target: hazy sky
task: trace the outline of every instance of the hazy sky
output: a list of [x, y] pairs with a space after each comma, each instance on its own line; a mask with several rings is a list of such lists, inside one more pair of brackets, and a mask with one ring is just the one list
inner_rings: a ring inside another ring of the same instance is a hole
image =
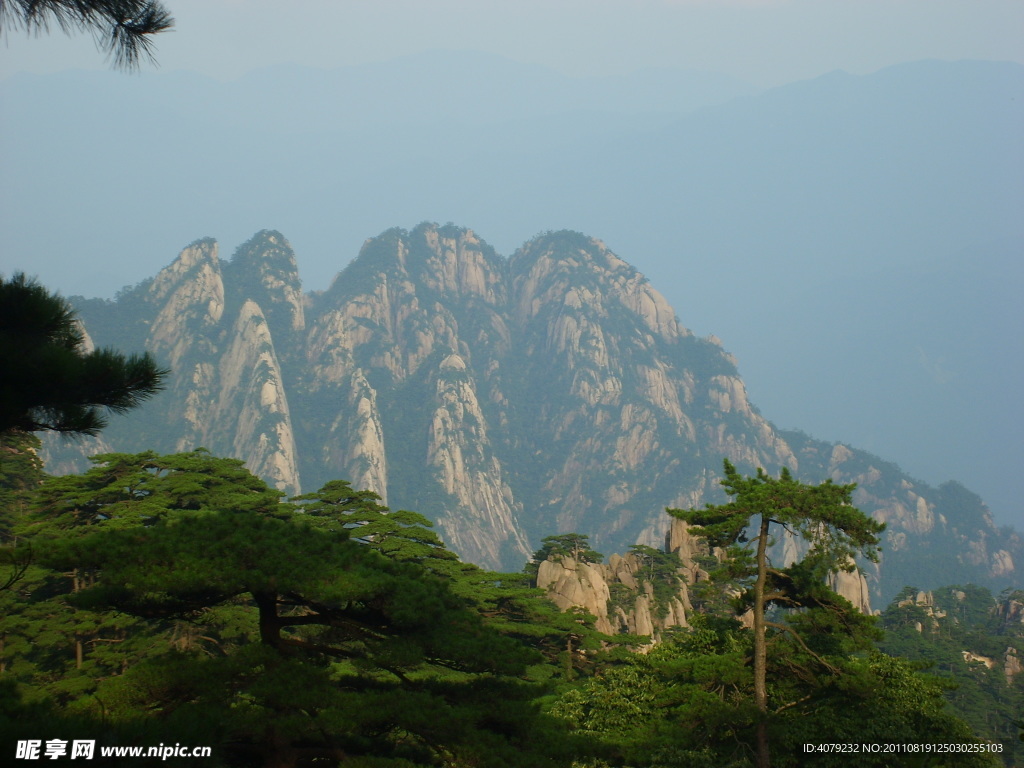
[[[1024, 2], [1018, 0], [514, 0], [170, 0], [166, 1], [177, 21], [176, 30], [159, 37], [157, 56], [163, 70], [188, 69], [228, 80], [255, 68], [283, 62], [328, 67], [382, 60], [434, 49], [471, 49], [497, 53], [519, 61], [542, 64], [571, 75], [607, 74], [649, 67], [681, 67], [723, 72], [766, 87], [838, 69], [861, 74], [895, 63], [926, 58], [1024, 60]], [[74, 68], [102, 68], [104, 63], [87, 35], [71, 39], [59, 34], [30, 39], [19, 33], [4, 33], [0, 77], [22, 70], [43, 72]]]
[[[840, 70], [861, 76], [905, 61], [976, 59], [1024, 63], [1024, 0], [430, 0], [164, 0], [176, 19], [176, 29], [155, 38], [160, 73], [188, 70], [225, 81], [276, 64], [329, 68], [380, 62], [430, 51], [480, 51], [578, 76], [605, 76], [663, 67], [722, 73], [766, 89]], [[23, 269], [66, 294], [102, 295], [155, 274], [191, 239], [209, 235], [221, 240], [224, 257], [259, 227], [280, 228], [295, 246], [306, 288], [319, 288], [356, 253], [361, 240], [394, 225], [410, 227], [426, 217], [476, 228], [504, 254], [541, 229], [579, 228], [604, 239], [626, 259], [645, 271], [695, 330], [725, 334], [680, 298], [689, 287], [684, 272], [656, 276], [644, 264], [645, 250], [628, 248], [625, 235], [612, 240], [610, 223], [579, 225], [573, 212], [551, 209], [503, 245], [477, 217], [450, 212], [438, 188], [394, 187], [411, 199], [381, 197], [380, 211], [362, 212], [350, 241], [332, 240], [330, 249], [310, 247], [310, 220], [333, 238], [339, 223], [293, 202], [270, 211], [256, 204], [233, 208], [234, 195], [249, 202], [251, 190], [235, 188], [251, 176], [236, 173], [217, 149], [206, 149], [213, 180], [198, 213], [189, 208], [193, 198], [183, 194], [174, 213], [152, 219], [135, 215], [148, 228], [142, 236], [118, 231], [118, 216], [128, 216], [166, 186], [146, 180], [104, 188], [99, 177], [85, 200], [60, 197], [63, 169], [117, 177], [121, 165], [107, 163], [99, 139], [121, 140], [116, 122], [89, 135], [57, 106], [40, 104], [40, 110], [8, 113], [39, 118], [42, 127], [29, 135], [46, 140], [51, 132], [68, 146], [39, 145], [39, 172], [33, 165], [28, 180], [14, 181], [16, 161], [35, 162], [22, 143], [7, 148], [6, 169], [0, 155], [0, 193], [47, 213], [52, 205], [88, 219], [91, 250], [59, 249], [52, 253], [72, 253], [93, 279], [108, 269], [117, 279], [102, 278], [109, 292], [100, 294], [77, 272], [47, 251], [47, 243], [78, 236], [76, 229], [18, 220], [37, 249], [12, 247], [14, 222], [5, 227], [9, 246], [0, 252], [0, 274]], [[1006, 473], [990, 462], [997, 479], [956, 469], [961, 449], [949, 446], [947, 466], [914, 464], [912, 450], [885, 448], [899, 441], [856, 442], [865, 436], [829, 420], [836, 406], [821, 394], [783, 386], [775, 394], [775, 409], [765, 413], [827, 439], [845, 439], [903, 463], [930, 483], [956, 476], [991, 500]], [[0, 44], [0, 79], [19, 73], [109, 68], [88, 34], [68, 37], [58, 32], [35, 37], [7, 30]], [[757, 356], [743, 349], [760, 345], [758, 336], [743, 329], [725, 338], [727, 347], [738, 353], [754, 402], [771, 405], [767, 374], [776, 368], [773, 355], [759, 374]], [[101, 75], [107, 97], [129, 109], [133, 93], [145, 91], [152, 67], [144, 66], [141, 75]], [[918, 422], [888, 425], [890, 432], [926, 446], [945, 444], [940, 421], [926, 413]], [[176, 112], [167, 118], [179, 148], [205, 135], [202, 114]], [[1019, 469], [1020, 441], [1010, 446], [991, 423], [977, 422], [978, 440]], [[61, 153], [85, 135], [101, 137], [87, 144], [91, 155], [61, 165]], [[1024, 527], [1017, 494], [1010, 489], [996, 513], [1015, 513], [1014, 524]], [[878, 414], [848, 408], [850, 419], [874, 425]], [[1013, 320], [1002, 323], [1007, 338], [1020, 347]], [[157, 165], [169, 177], [192, 166], [182, 161], [181, 168]], [[966, 397], [986, 401], [985, 389], [974, 388]], [[291, 168], [287, 146], [275, 162]], [[99, 209], [116, 219], [105, 223], [90, 212]], [[0, 210], [12, 223], [17, 205]], [[395, 213], [402, 200], [414, 213]], [[9, 108], [0, 100], [0, 127]], [[95, 259], [96, 248], [105, 249], [103, 263]], [[144, 170], [128, 163], [123, 174]], [[792, 403], [788, 417], [780, 403]]]

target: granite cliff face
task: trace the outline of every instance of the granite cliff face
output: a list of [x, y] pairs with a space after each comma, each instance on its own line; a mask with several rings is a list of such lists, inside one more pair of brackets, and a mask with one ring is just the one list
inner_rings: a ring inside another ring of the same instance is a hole
[[310, 334], [298, 383], [309, 392], [302, 411], [303, 439], [321, 452], [303, 457], [310, 489], [334, 477], [351, 478], [355, 484], [378, 492], [389, 504], [419, 510], [434, 519], [447, 543], [466, 558], [493, 566], [524, 562], [530, 551], [521, 515], [522, 504], [513, 493], [500, 445], [508, 419], [503, 366], [510, 362], [511, 333], [503, 312], [507, 304], [506, 263], [470, 231], [422, 227], [412, 234], [393, 230], [367, 243], [358, 259], [338, 277], [328, 291], [310, 300]]
[[198, 240], [184, 249], [175, 261], [151, 280], [120, 295], [116, 303], [85, 302], [80, 312], [85, 325], [125, 348], [144, 346], [173, 371], [167, 390], [145, 407], [122, 420], [101, 438], [109, 450], [135, 450], [145, 445], [168, 453], [205, 447], [216, 454], [241, 458], [256, 473], [278, 488], [295, 494], [300, 488], [296, 446], [279, 349], [288, 350], [289, 333], [302, 331], [302, 305], [294, 254], [279, 233], [262, 232], [241, 248], [231, 264], [220, 261], [216, 241]]
[[[155, 278], [119, 294], [116, 301], [77, 300], [83, 321], [96, 342], [128, 349], [145, 346], [174, 371], [168, 391], [103, 434], [110, 449], [175, 451], [199, 447], [244, 459], [251, 469], [289, 493], [314, 490], [329, 479], [342, 478], [379, 493], [391, 507], [416, 509], [435, 521], [444, 539], [464, 558], [493, 568], [519, 569], [544, 535], [583, 531], [604, 551], [624, 551], [635, 542], [658, 547], [675, 535], [664, 507], [686, 507], [724, 500], [716, 481], [727, 457], [742, 470], [791, 468], [801, 480], [859, 482], [856, 500], [863, 510], [888, 523], [883, 560], [860, 580], [841, 585], [846, 595], [887, 599], [924, 566], [936, 570], [936, 583], [948, 583], [942, 569], [993, 583], [1011, 580], [1024, 549], [1019, 537], [998, 536], [981, 500], [953, 482], [936, 489], [917, 483], [894, 466], [855, 449], [776, 429], [749, 401], [735, 362], [715, 338], [695, 338], [646, 279], [597, 240], [572, 232], [545, 233], [504, 259], [470, 230], [424, 224], [411, 231], [392, 229], [370, 240], [325, 292], [302, 293], [292, 249], [280, 233], [261, 231], [224, 262], [212, 240], [196, 241]], [[51, 455], [65, 469], [73, 467], [73, 450], [52, 448]], [[632, 620], [608, 614], [609, 623], [632, 627], [645, 623], [639, 612]], [[797, 556], [781, 543], [778, 558]]]
[[692, 609], [684, 576], [681, 571], [669, 595], [659, 600], [651, 581], [643, 579], [643, 566], [635, 555], [631, 553], [624, 556], [612, 555], [607, 563], [580, 562], [570, 557], [551, 557], [538, 564], [536, 583], [562, 611], [579, 606], [595, 617], [595, 629], [609, 635], [624, 633], [650, 637], [654, 641], [669, 627], [688, 627], [687, 612]]
[[[610, 635], [623, 633], [646, 636], [656, 643], [669, 628], [689, 626], [688, 616], [694, 609], [690, 596], [690, 588], [712, 578], [705, 568], [724, 555], [722, 550], [711, 550], [707, 541], [694, 535], [686, 522], [672, 517], [664, 538], [663, 551], [676, 556], [675, 564], [668, 573], [661, 569], [656, 571], [643, 561], [640, 553], [632, 551], [624, 555], [612, 554], [606, 563], [553, 554], [536, 565], [535, 583], [562, 611], [579, 607], [595, 617], [595, 628]], [[831, 587], [863, 613], [872, 614], [869, 589], [863, 573], [834, 573]], [[773, 555], [788, 566], [797, 555], [798, 550], [787, 540]], [[747, 611], [739, 620], [749, 627], [753, 622], [753, 611]]]

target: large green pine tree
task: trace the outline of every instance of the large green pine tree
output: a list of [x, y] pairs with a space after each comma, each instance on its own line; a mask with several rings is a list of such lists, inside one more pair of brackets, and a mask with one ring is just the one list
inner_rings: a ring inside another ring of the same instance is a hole
[[458, 562], [431, 552], [441, 549], [417, 516], [398, 514], [394, 525], [374, 498], [333, 483], [295, 508], [234, 460], [219, 459], [201, 451], [172, 456], [109, 454], [84, 475], [52, 479], [40, 489], [38, 518], [26, 529], [41, 565], [49, 566], [47, 589], [25, 594], [13, 614], [32, 619], [42, 641], [11, 655], [30, 698], [45, 694], [58, 713], [104, 719], [125, 734], [134, 731], [153, 739], [215, 744], [229, 762], [284, 766], [343, 760], [366, 765], [455, 764], [527, 766], [553, 764], [559, 749], [533, 702], [539, 691], [525, 673], [544, 658], [510, 636], [489, 628], [476, 606], [452, 589], [452, 579], [422, 564]]
[[[727, 563], [732, 575], [745, 589], [743, 596], [752, 610], [754, 703], [759, 713], [757, 728], [757, 768], [768, 768], [770, 763], [768, 658], [769, 632], [787, 634], [813, 662], [831, 672], [836, 671], [823, 654], [813, 651], [796, 621], [776, 622], [767, 618], [767, 609], [774, 605], [791, 609], [820, 609], [802, 619], [807, 630], [817, 620], [815, 629], [833, 636], [863, 625], [848, 603], [825, 586], [829, 572], [854, 569], [855, 554], [875, 558], [879, 534], [885, 527], [851, 505], [853, 485], [836, 485], [829, 480], [817, 486], [801, 483], [784, 467], [777, 479], [759, 468], [754, 477], [743, 477], [727, 459], [721, 484], [732, 501], [723, 505], [708, 505], [705, 509], [667, 510], [672, 515], [696, 527], [695, 534], [706, 537], [713, 546], [728, 548]], [[784, 530], [805, 540], [810, 549], [803, 559], [785, 568], [775, 566], [768, 557], [772, 535]], [[791, 702], [776, 702], [775, 706], [789, 706]]]

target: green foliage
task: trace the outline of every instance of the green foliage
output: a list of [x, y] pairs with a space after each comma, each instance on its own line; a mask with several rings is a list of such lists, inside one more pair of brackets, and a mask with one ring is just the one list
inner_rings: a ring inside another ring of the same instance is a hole
[[616, 610], [620, 609], [627, 612], [635, 601], [637, 595], [636, 590], [620, 582], [613, 582], [609, 584], [608, 612], [610, 616], [614, 615]]
[[[749, 661], [753, 649], [751, 633], [735, 622], [696, 614], [692, 628], [678, 632], [645, 655], [632, 655], [621, 663], [562, 691], [549, 705], [549, 711], [592, 742], [592, 758], [617, 766], [750, 766], [754, 764], [753, 740], [759, 715], [752, 699], [753, 677]], [[812, 690], [801, 689], [801, 683], [781, 678], [774, 687], [770, 726], [773, 766], [831, 765], [897, 766], [949, 764], [948, 757], [921, 761], [921, 754], [805, 754], [803, 744], [829, 742], [856, 744], [942, 744], [950, 742], [977, 743], [966, 724], [949, 713], [942, 698], [943, 688], [907, 662], [876, 652], [844, 658], [842, 673], [821, 678]], [[956, 754], [956, 765], [991, 766], [996, 764], [989, 753]], [[791, 643], [784, 653], [800, 653]]]
[[748, 542], [746, 531], [753, 518], [760, 517], [783, 526], [811, 543], [810, 560], [827, 561], [847, 570], [855, 568], [847, 559], [860, 553], [871, 559], [876, 557], [878, 534], [885, 528], [851, 505], [851, 496], [855, 485], [837, 485], [828, 480], [817, 486], [805, 485], [794, 479], [787, 468], [783, 467], [777, 479], [759, 469], [754, 477], [744, 479], [727, 459], [724, 463], [725, 478], [720, 483], [733, 501], [725, 505], [709, 506], [703, 510], [669, 510], [670, 514], [700, 527], [699, 534], [707, 538], [712, 546], [729, 546]]
[[638, 544], [631, 546], [630, 551], [637, 559], [640, 567], [636, 575], [640, 584], [651, 584], [655, 614], [661, 619], [667, 615], [670, 601], [678, 595], [680, 587], [683, 581], [681, 571], [682, 564], [677, 554]]
[[542, 541], [542, 546], [534, 553], [531, 563], [534, 572], [538, 564], [550, 558], [560, 558], [567, 557], [582, 563], [601, 563], [604, 556], [590, 547], [588, 535], [576, 533], [567, 533], [545, 537]]
[[[823, 734], [828, 734], [828, 741], [863, 744], [931, 745], [956, 743], [978, 745], [979, 741], [965, 722], [951, 713], [943, 700], [943, 686], [919, 673], [912, 663], [876, 652], [866, 657], [853, 657], [848, 661], [844, 675], [828, 680], [814, 710], [783, 714], [774, 729], [773, 765], [794, 767], [806, 764], [806, 756], [801, 754], [802, 744], [823, 742]], [[880, 753], [872, 754], [861, 752], [856, 755], [857, 765], [886, 767], [895, 765], [970, 766], [998, 766], [997, 755], [987, 752], [947, 754], [922, 754], [918, 752], [897, 755]], [[850, 754], [814, 755], [815, 766], [850, 766]]]
[[1024, 660], [1024, 633], [1019, 623], [1006, 623], [1001, 616], [1012, 604], [1014, 593], [1010, 590], [997, 601], [986, 588], [968, 584], [944, 587], [929, 593], [930, 601], [917, 602], [918, 589], [906, 587], [881, 615], [881, 622], [886, 636], [879, 646], [887, 653], [900, 656], [928, 669], [929, 674], [943, 685], [943, 697], [952, 709], [970, 725], [976, 735], [1000, 744], [1005, 765], [1017, 765], [1024, 759], [1024, 745], [1020, 744], [1017, 720], [1024, 709], [1024, 675], [1006, 675], [1005, 660], [1013, 655]]
[[538, 692], [526, 672], [540, 657], [516, 638], [488, 626], [481, 613], [452, 587], [455, 562], [414, 513], [387, 514], [373, 495], [354, 491], [345, 483], [331, 483], [293, 508], [236, 462], [196, 452], [171, 456], [111, 454], [96, 458], [96, 466], [82, 476], [49, 479], [39, 493], [37, 517], [26, 526], [40, 563], [2, 623], [5, 670], [21, 683], [29, 705], [94, 722], [101, 718], [123, 738], [140, 728], [153, 740], [214, 744], [235, 763], [252, 764], [268, 758], [281, 765], [344, 754], [371, 764], [545, 765], [558, 752], [532, 702]]
[[[753, 700], [758, 713], [755, 751], [759, 768], [769, 766], [769, 717], [775, 702], [779, 672], [769, 679], [769, 666], [784, 659], [782, 676], [798, 680], [813, 691], [821, 674], [841, 675], [842, 664], [830, 656], [865, 645], [872, 623], [855, 612], [850, 604], [827, 587], [826, 580], [830, 572], [855, 570], [854, 556], [858, 554], [877, 560], [878, 535], [885, 527], [851, 506], [853, 485], [836, 485], [829, 480], [815, 487], [798, 482], [784, 466], [777, 479], [759, 468], [754, 477], [742, 477], [727, 459], [721, 484], [732, 501], [724, 505], [708, 506], [702, 510], [667, 510], [670, 514], [690, 524], [715, 547], [726, 547], [725, 572], [741, 590], [736, 603], [738, 612], [751, 609], [753, 624]], [[785, 568], [775, 568], [767, 555], [773, 525], [803, 538], [811, 545], [805, 557]], [[776, 652], [769, 657], [769, 646], [784, 638], [785, 642], [796, 641], [795, 656], [789, 659]], [[773, 606], [802, 612], [786, 622], [769, 621], [766, 611]], [[812, 629], [817, 650], [803, 638]], [[809, 694], [785, 706], [813, 698]], [[752, 539], [747, 535], [750, 528], [757, 532]], [[744, 545], [752, 541], [753, 549]]]
[[[37, 454], [40, 442], [33, 434], [16, 432], [0, 433], [0, 593], [13, 587], [27, 572], [31, 564], [31, 548], [23, 546], [19, 549], [16, 531], [27, 515], [33, 497], [44, 477], [42, 463]], [[0, 607], [4, 600], [0, 596]]]
[[32, 434], [21, 432], [0, 433], [0, 540], [6, 544], [10, 541], [14, 526], [26, 513], [33, 495], [44, 478], [43, 465], [37, 453], [40, 446], [40, 440]]
[[[178, 454], [105, 454], [80, 476], [42, 477], [28, 436], [1, 444], [0, 490], [14, 506], [4, 511], [8, 548], [25, 566], [11, 589], [0, 590], [0, 739], [43, 730], [51, 738], [104, 738], [123, 745], [180, 742], [215, 746], [214, 765], [476, 766], [480, 768], [750, 766], [759, 725], [766, 722], [776, 767], [804, 765], [803, 743], [823, 740], [901, 743], [972, 742], [970, 728], [948, 712], [945, 686], [910, 663], [873, 651], [874, 623], [821, 586], [825, 559], [815, 556], [771, 576], [778, 605], [800, 602], [768, 636], [766, 714], [755, 703], [754, 634], [731, 617], [692, 613], [690, 628], [674, 631], [644, 654], [629, 651], [630, 638], [603, 636], [582, 611], [559, 612], [525, 574], [496, 574], [457, 561], [418, 513], [387, 510], [376, 495], [336, 480], [289, 503], [236, 462], [201, 451]], [[985, 595], [972, 586], [937, 592], [935, 601], [960, 628], [991, 628], [998, 619], [975, 603]], [[673, 556], [637, 545], [638, 580], [655, 591], [678, 587], [679, 563]], [[538, 555], [600, 561], [583, 534], [548, 537]], [[905, 605], [894, 623], [900, 633], [924, 614]], [[957, 766], [992, 766], [988, 755], [957, 755]], [[736, 556], [732, 591], [756, 558]], [[887, 759], [858, 765], [942, 764]], [[815, 765], [841, 765], [835, 756], [816, 756]]]
[[104, 410], [119, 414], [132, 409], [161, 389], [167, 371], [159, 368], [149, 354], [125, 356], [111, 349], [87, 351], [84, 338], [70, 304], [20, 273], [7, 280], [0, 277], [0, 359], [11, 373], [17, 370], [17, 375], [5, 375], [0, 382], [0, 433], [16, 430], [28, 432], [50, 430], [66, 434], [95, 435], [106, 425]]
[[446, 549], [427, 518], [417, 513], [405, 510], [392, 511], [378, 503], [381, 496], [371, 491], [355, 491], [347, 481], [335, 480], [327, 483], [317, 492], [294, 497], [292, 502], [302, 502], [299, 511], [310, 518], [310, 522], [320, 530], [341, 532], [395, 560], [418, 563], [437, 573], [453, 573], [463, 566], [455, 555]]
[[[878, 534], [885, 528], [850, 504], [854, 485], [835, 485], [830, 480], [814, 487], [796, 481], [785, 467], [777, 479], [759, 469], [755, 477], [743, 478], [729, 461], [724, 461], [725, 477], [721, 483], [733, 501], [723, 505], [709, 505], [703, 510], [668, 510], [669, 514], [694, 526], [694, 533], [707, 539], [711, 546], [724, 548], [727, 554], [716, 572], [717, 578], [743, 588], [735, 607], [741, 612], [760, 602], [764, 608], [772, 606], [788, 609], [820, 609], [846, 615], [845, 622], [857, 622], [848, 609], [849, 604], [826, 586], [830, 572], [855, 570], [854, 555], [877, 559]], [[767, 550], [772, 530], [771, 526], [781, 527], [809, 543], [809, 549], [804, 558], [785, 568], [777, 568], [769, 560]]]

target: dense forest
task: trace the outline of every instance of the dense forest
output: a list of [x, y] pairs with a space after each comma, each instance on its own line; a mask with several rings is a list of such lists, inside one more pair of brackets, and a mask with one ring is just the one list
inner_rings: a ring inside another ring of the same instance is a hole
[[[560, 610], [537, 580], [546, 563], [601, 563], [586, 533], [551, 534], [519, 573], [498, 573], [459, 561], [421, 513], [386, 508], [378, 495], [338, 478], [290, 498], [248, 470], [244, 462], [207, 451], [100, 453], [84, 473], [51, 475], [44, 472], [37, 431], [95, 436], [106, 424], [105, 411], [125, 412], [164, 387], [166, 374], [148, 353], [126, 357], [110, 349], [90, 350], [69, 306], [17, 275], [0, 283], [0, 356], [6, 367], [0, 386], [0, 739], [7, 759], [153, 763], [282, 768], [305, 766], [496, 768], [652, 768], [830, 766], [1012, 766], [1024, 759], [1024, 592], [1010, 589], [997, 596], [971, 583], [924, 592], [908, 585], [879, 617], [861, 612], [828, 586], [831, 575], [876, 560], [884, 526], [852, 505], [853, 484], [804, 484], [785, 470], [745, 477], [724, 460], [725, 504], [665, 512], [686, 523], [703, 548], [698, 579], [674, 553], [633, 545], [636, 583], [664, 619], [681, 583], [693, 588], [688, 621], [649, 635], [597, 631], [594, 615], [578, 609]], [[148, 37], [174, 24], [161, 3], [20, 3], [0, 12], [0, 22], [45, 32], [49, 17], [63, 29], [93, 29], [117, 65], [132, 69], [149, 50]], [[801, 539], [802, 554], [784, 567], [771, 563], [770, 547], [783, 534]], [[959, 485], [939, 489], [948, 502], [977, 506]], [[609, 608], [630, 603], [620, 583], [608, 596]]]
[[[19, 275], [0, 284], [0, 356], [34, 375], [4, 378], [0, 391], [0, 734], [17, 759], [90, 759], [113, 766], [132, 756], [180, 765], [199, 757], [216, 766], [385, 766], [633, 768], [847, 764], [854, 753], [858, 765], [1014, 765], [1019, 750], [1022, 594], [1009, 591], [999, 599], [972, 585], [925, 593], [908, 586], [880, 619], [858, 610], [828, 586], [831, 575], [877, 559], [883, 525], [852, 505], [853, 484], [804, 484], [786, 470], [744, 477], [727, 459], [723, 463], [724, 504], [665, 510], [700, 542], [694, 571], [676, 553], [632, 546], [632, 582], [663, 620], [682, 587], [693, 587], [688, 615], [647, 634], [597, 630], [595, 616], [537, 587], [551, 563], [585, 569], [603, 559], [583, 533], [551, 534], [519, 573], [490, 572], [460, 561], [416, 511], [387, 509], [378, 495], [339, 478], [291, 499], [235, 460], [206, 451], [98, 454], [84, 473], [47, 475], [35, 431], [93, 436], [106, 425], [106, 413], [133, 409], [164, 385], [166, 374], [151, 356], [88, 348], [69, 304]], [[782, 534], [803, 540], [802, 554], [784, 566], [771, 562], [771, 542]], [[624, 581], [608, 592], [608, 608], [629, 604]]]
[[[551, 559], [601, 560], [584, 535], [551, 536], [521, 573], [492, 573], [459, 561], [414, 511], [390, 511], [372, 494], [333, 480], [314, 493], [286, 499], [236, 461], [207, 453], [100, 455], [83, 475], [46, 476], [36, 455], [36, 437], [11, 431], [3, 437], [0, 467], [3, 572], [0, 576], [0, 730], [11, 751], [18, 740], [95, 740], [99, 746], [179, 746], [166, 764], [195, 764], [187, 746], [210, 746], [204, 765], [500, 766], [655, 767], [756, 765], [769, 755], [771, 765], [1011, 765], [1020, 753], [1017, 723], [1023, 699], [1019, 679], [968, 658], [964, 648], [995, 657], [1009, 644], [1023, 653], [1019, 618], [1005, 612], [1020, 595], [1005, 595], [1000, 603], [979, 587], [952, 588], [921, 600], [909, 589], [879, 618], [861, 615], [818, 578], [834, 557], [871, 539], [864, 517], [843, 502], [844, 486], [806, 486], [786, 478], [725, 476], [735, 499], [787, 504], [763, 515], [799, 531], [802, 517], [819, 532], [830, 525], [837, 534], [793, 566], [759, 577], [735, 504], [688, 513], [719, 548], [711, 577], [696, 590], [691, 626], [666, 632], [655, 645], [646, 637], [600, 634], [584, 611], [560, 612], [533, 583], [538, 562]], [[642, 546], [653, 582], [679, 578], [670, 555]], [[754, 608], [761, 589], [764, 634], [736, 618]], [[817, 744], [836, 744], [835, 752], [806, 752]], [[96, 764], [118, 764], [97, 750]]]

